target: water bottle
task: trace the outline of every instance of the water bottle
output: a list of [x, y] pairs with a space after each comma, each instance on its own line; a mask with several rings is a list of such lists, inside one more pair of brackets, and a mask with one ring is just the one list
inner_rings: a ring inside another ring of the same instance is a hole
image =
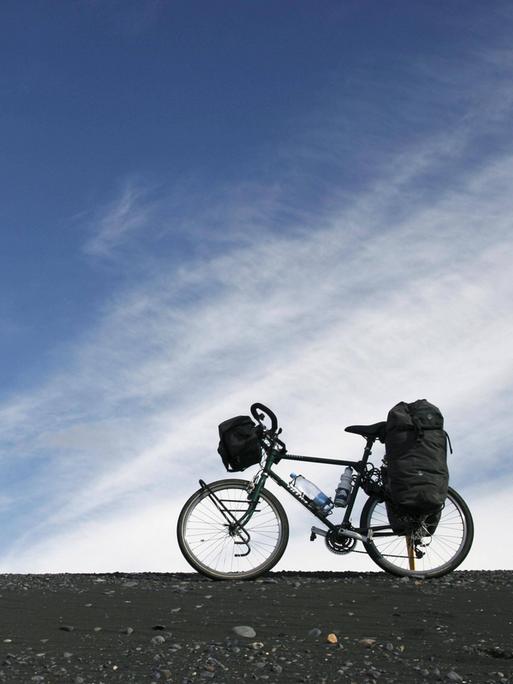
[[313, 483], [301, 475], [297, 475], [296, 473], [291, 473], [290, 476], [293, 480], [294, 486], [308, 498], [318, 510], [326, 515], [330, 514], [334, 505], [331, 499], [324, 493]]
[[346, 467], [341, 477], [335, 492], [334, 505], [338, 507], [343, 507], [347, 506], [349, 495], [351, 490], [352, 476], [353, 471], [351, 467]]

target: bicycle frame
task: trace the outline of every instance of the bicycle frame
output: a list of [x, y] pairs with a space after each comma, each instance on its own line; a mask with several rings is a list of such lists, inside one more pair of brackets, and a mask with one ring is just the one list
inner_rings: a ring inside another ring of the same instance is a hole
[[[244, 527], [251, 518], [257, 507], [261, 491], [269, 477], [292, 496], [333, 532], [340, 531], [343, 536], [348, 536], [365, 541], [368, 537], [363, 534], [365, 531], [358, 528], [352, 528], [350, 520], [355, 501], [361, 488], [362, 475], [365, 471], [376, 437], [366, 438], [366, 444], [361, 460], [357, 461], [322, 458], [284, 453], [271, 445], [261, 472], [253, 479], [254, 487], [250, 492], [248, 497], [250, 504], [243, 516], [238, 520], [229, 510], [223, 511], [220, 507], [216, 496], [210, 491], [209, 495], [216, 506], [220, 509], [224, 516], [238, 533], [245, 532]], [[317, 463], [340, 466], [351, 466], [356, 472], [356, 478], [350, 494], [342, 522], [338, 525], [333, 524], [327, 516], [314, 507], [306, 497], [272, 470], [272, 466], [282, 460]], [[388, 536], [391, 532], [381, 532], [386, 529], [390, 530], [389, 526], [384, 525], [372, 529], [372, 536]], [[200, 479], [200, 486], [209, 489], [207, 485]], [[226, 514], [231, 518], [231, 522]], [[246, 543], [243, 539], [242, 544]]]

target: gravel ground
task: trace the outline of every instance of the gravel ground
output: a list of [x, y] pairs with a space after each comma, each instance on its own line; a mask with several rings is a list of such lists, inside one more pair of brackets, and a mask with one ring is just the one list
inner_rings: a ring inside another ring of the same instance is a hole
[[93, 684], [103, 682], [169, 682], [180, 684], [211, 681], [218, 684], [244, 681], [333, 683], [425, 683], [440, 682], [513, 683], [512, 571], [479, 572], [465, 571], [436, 580], [412, 581], [378, 573], [272, 573], [253, 582], [214, 582], [195, 574], [0, 575], [0, 682], [65, 682], [73, 684]]

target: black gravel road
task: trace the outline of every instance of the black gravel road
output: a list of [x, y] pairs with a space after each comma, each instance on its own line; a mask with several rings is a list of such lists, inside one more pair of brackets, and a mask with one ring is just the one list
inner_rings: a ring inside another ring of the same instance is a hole
[[94, 684], [104, 682], [169, 682], [180, 684], [211, 681], [218, 684], [246, 681], [333, 683], [400, 683], [463, 682], [505, 684], [513, 681], [513, 571], [478, 572], [464, 571], [436, 580], [412, 581], [378, 573], [273, 573], [252, 582], [215, 582], [194, 574], [0, 575], [0, 682]]

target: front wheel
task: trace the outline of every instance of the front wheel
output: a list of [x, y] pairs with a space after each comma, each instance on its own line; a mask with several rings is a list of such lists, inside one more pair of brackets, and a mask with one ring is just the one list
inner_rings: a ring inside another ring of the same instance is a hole
[[226, 479], [204, 486], [191, 496], [184, 506], [178, 519], [177, 528], [178, 543], [184, 556], [191, 566], [201, 573], [213, 579], [252, 579], [268, 571], [279, 561], [287, 546], [289, 533], [288, 521], [283, 507], [274, 495], [266, 489], [261, 490], [256, 508], [248, 522], [239, 529], [235, 521], [242, 519], [251, 503], [250, 494], [250, 482], [236, 479]]
[[435, 531], [431, 535], [425, 525], [404, 534], [394, 534], [390, 525], [385, 503], [375, 496], [369, 497], [362, 511], [360, 525], [363, 531], [372, 529], [373, 535], [364, 545], [369, 556], [384, 570], [395, 575], [428, 578], [440, 577], [454, 570], [466, 557], [472, 545], [474, 529], [471, 513], [463, 498], [453, 489], [449, 487], [447, 498]]

